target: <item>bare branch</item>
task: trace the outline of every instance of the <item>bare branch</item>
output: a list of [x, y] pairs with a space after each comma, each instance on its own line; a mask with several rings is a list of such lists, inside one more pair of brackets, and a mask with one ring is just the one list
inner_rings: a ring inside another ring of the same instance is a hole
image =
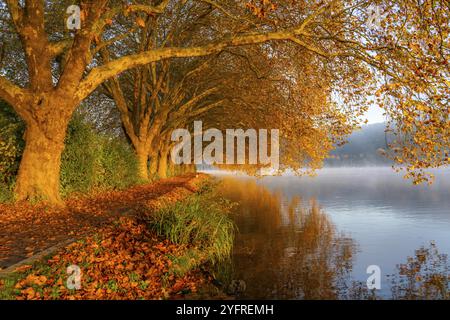
[[138, 5], [118, 6], [108, 10], [93, 26], [92, 31], [97, 34], [100, 34], [104, 28], [113, 18], [121, 13], [127, 14], [131, 12], [144, 12], [150, 15], [159, 14], [163, 13], [169, 2], [169, 0], [163, 0], [160, 4], [156, 6], [144, 5]]

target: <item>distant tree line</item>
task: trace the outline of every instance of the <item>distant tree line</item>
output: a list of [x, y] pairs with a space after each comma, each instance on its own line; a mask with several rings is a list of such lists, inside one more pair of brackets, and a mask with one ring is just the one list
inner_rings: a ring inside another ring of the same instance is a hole
[[383, 155], [389, 148], [388, 146], [393, 137], [384, 131], [386, 131], [386, 124], [382, 123], [363, 126], [360, 131], [356, 131], [348, 138], [348, 143], [341, 147], [337, 148], [331, 152], [329, 157], [325, 161], [325, 166], [333, 167], [344, 166], [379, 166], [392, 165], [393, 161]]

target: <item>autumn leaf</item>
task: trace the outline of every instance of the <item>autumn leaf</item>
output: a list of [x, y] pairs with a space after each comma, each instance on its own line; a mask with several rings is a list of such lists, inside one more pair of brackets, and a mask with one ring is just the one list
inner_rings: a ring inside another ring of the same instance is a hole
[[31, 269], [32, 267], [32, 265], [25, 265], [18, 267], [13, 271], [17, 273], [22, 273], [27, 271]]
[[142, 28], [145, 28], [146, 24], [144, 20], [140, 17], [137, 17], [135, 21], [138, 26]]

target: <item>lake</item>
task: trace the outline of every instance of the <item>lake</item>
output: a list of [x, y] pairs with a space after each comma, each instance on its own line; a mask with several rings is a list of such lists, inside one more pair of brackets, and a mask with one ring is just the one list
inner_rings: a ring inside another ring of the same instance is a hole
[[[437, 170], [435, 184], [415, 186], [390, 168], [337, 168], [319, 170], [317, 177], [305, 177], [289, 176], [257, 178], [227, 174], [214, 173], [221, 181], [221, 193], [227, 198], [240, 204], [235, 208], [233, 216], [238, 229], [231, 265], [227, 273], [228, 283], [239, 287], [234, 294], [240, 299], [362, 299], [374, 296], [380, 298], [398, 298], [410, 291], [416, 291], [411, 297], [424, 288], [415, 288], [426, 283], [429, 295], [429, 284], [435, 283], [437, 275], [448, 285], [448, 271], [446, 254], [450, 253], [450, 170]], [[367, 292], [368, 266], [377, 265], [381, 271], [381, 289]]]

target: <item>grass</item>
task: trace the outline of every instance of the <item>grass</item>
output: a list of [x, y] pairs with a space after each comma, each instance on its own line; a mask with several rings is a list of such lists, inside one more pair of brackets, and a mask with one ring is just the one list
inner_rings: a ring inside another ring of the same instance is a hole
[[2, 286], [1, 284], [0, 293], [0, 301], [3, 300], [14, 300], [17, 294], [18, 294], [18, 290], [14, 288], [16, 284], [20, 279], [21, 275], [14, 273], [13, 273], [2, 279], [0, 279]]
[[218, 196], [210, 185], [204, 185], [200, 192], [184, 200], [165, 207], [154, 214], [149, 223], [149, 227], [153, 230], [160, 236], [176, 244], [185, 245], [190, 247], [182, 257], [171, 257], [174, 266], [172, 270], [175, 274], [182, 274], [197, 267], [202, 264], [209, 263], [213, 265], [228, 261], [231, 255], [234, 239], [235, 227], [234, 223], [229, 214], [234, 204]]
[[[51, 268], [43, 262], [51, 258], [51, 255], [46, 255], [48, 256], [43, 257], [42, 261], [37, 261], [33, 264], [33, 268], [23, 272], [18, 272], [14, 271], [6, 275], [2, 275], [0, 278], [0, 301], [5, 300], [14, 300], [20, 292], [20, 290], [16, 288], [16, 284], [21, 280], [25, 278], [27, 275], [31, 273], [33, 269], [37, 269], [41, 270], [44, 275], [51, 276], [52, 272]], [[40, 288], [36, 287], [37, 291]]]

